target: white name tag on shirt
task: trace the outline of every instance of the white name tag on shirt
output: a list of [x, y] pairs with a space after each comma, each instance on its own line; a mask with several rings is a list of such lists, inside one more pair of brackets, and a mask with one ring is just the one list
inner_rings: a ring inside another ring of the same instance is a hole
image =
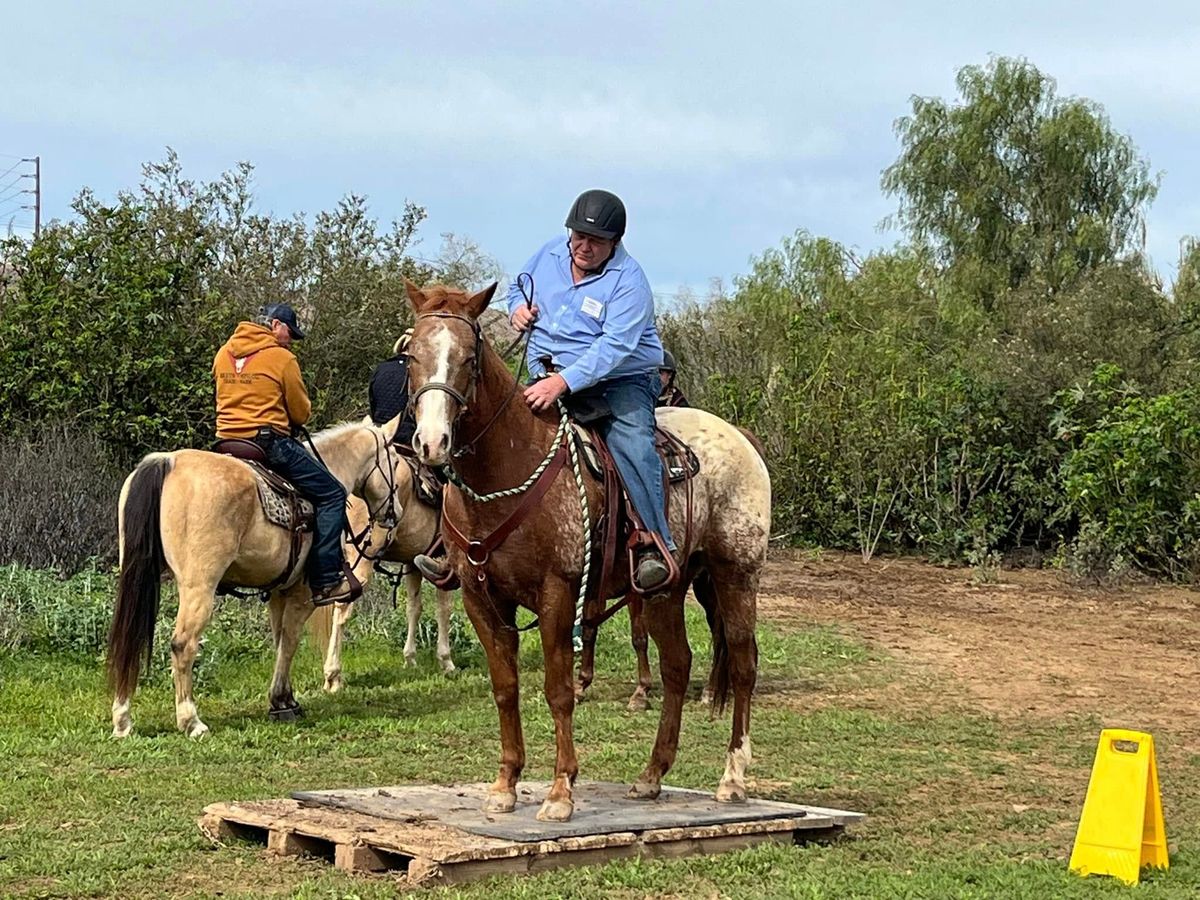
[[603, 312], [603, 304], [599, 301], [591, 297], [585, 296], [582, 302], [582, 312], [594, 317], [599, 318]]

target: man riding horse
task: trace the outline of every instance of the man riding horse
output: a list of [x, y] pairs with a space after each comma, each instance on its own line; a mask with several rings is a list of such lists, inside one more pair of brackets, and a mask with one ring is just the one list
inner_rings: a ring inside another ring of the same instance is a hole
[[313, 548], [308, 558], [307, 573], [314, 605], [354, 600], [362, 590], [346, 576], [341, 537], [346, 525], [346, 491], [322, 463], [309, 454], [292, 436], [292, 431], [306, 424], [311, 414], [311, 404], [296, 358], [289, 349], [292, 341], [305, 338], [291, 305], [278, 303], [265, 306], [255, 321], [243, 321], [217, 353], [212, 368], [216, 384], [217, 436], [219, 440], [242, 439], [254, 442], [265, 452], [268, 466], [290, 481], [314, 506], [315, 518]]
[[[582, 393], [602, 399], [613, 415], [597, 425], [611, 451], [631, 501], [646, 531], [658, 534], [668, 552], [676, 550], [664, 512], [663, 470], [654, 442], [655, 402], [660, 390], [658, 368], [663, 360], [663, 348], [655, 326], [653, 293], [642, 269], [621, 243], [626, 230], [626, 209], [618, 196], [603, 190], [588, 190], [578, 197], [567, 215], [568, 240], [557, 237], [544, 244], [522, 269], [533, 278], [533, 296], [528, 304], [517, 282], [510, 287], [508, 302], [511, 324], [520, 332], [532, 329], [527, 351], [528, 368], [536, 380], [524, 390], [524, 400], [535, 413], [546, 410], [568, 394], [576, 398]], [[639, 588], [646, 592], [665, 585], [671, 574], [666, 562], [652, 545], [643, 550], [635, 574]], [[445, 575], [443, 567], [423, 555], [414, 562], [431, 580]]]
[[691, 406], [682, 391], [675, 383], [677, 372], [677, 365], [674, 355], [668, 350], [664, 350], [664, 359], [658, 370], [660, 379], [661, 388], [656, 405], [660, 407], [686, 407]]

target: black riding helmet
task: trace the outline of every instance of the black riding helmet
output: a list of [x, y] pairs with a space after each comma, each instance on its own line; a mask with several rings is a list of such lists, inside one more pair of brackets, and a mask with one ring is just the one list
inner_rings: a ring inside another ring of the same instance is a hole
[[673, 354], [669, 351], [664, 349], [663, 356], [663, 362], [659, 367], [659, 371], [666, 371], [672, 373], [673, 375], [677, 373], [677, 364]]
[[575, 201], [570, 210], [565, 223], [566, 227], [577, 232], [608, 240], [620, 240], [626, 231], [626, 212], [624, 204], [615, 194], [604, 190], [594, 189], [583, 192]]

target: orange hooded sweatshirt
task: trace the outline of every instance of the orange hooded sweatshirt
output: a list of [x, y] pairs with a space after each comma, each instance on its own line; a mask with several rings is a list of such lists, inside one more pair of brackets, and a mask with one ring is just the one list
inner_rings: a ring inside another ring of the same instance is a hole
[[219, 439], [252, 437], [261, 427], [268, 427], [282, 435], [290, 435], [292, 425], [303, 425], [310, 419], [311, 405], [295, 355], [279, 344], [269, 328], [252, 322], [240, 322], [230, 340], [217, 352], [212, 368], [216, 384], [217, 421], [216, 430]]

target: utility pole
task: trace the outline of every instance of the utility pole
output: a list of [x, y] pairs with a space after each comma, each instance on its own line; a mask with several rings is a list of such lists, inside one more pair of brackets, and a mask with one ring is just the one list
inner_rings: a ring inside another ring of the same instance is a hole
[[[40, 170], [40, 155], [33, 158], [26, 158], [21, 161], [26, 162], [30, 162], [34, 163], [34, 171], [33, 178], [35, 182], [34, 190], [32, 192], [34, 196], [34, 202], [32, 208], [34, 212], [34, 237], [36, 241], [40, 236], [40, 228], [42, 200]], [[27, 209], [31, 207], [23, 207]]]

